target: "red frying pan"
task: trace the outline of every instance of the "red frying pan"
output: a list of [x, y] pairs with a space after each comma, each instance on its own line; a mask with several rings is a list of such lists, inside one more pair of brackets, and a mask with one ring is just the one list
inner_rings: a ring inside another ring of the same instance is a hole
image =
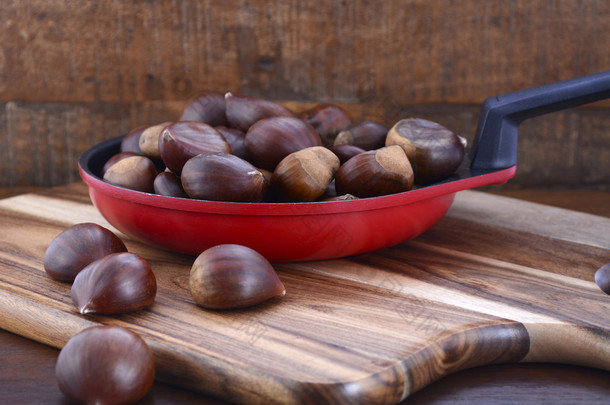
[[79, 173], [88, 187], [91, 200], [107, 221], [123, 233], [149, 244], [173, 251], [195, 255], [214, 245], [228, 243], [242, 244], [253, 248], [273, 262], [302, 261], [328, 259], [357, 254], [391, 246], [415, 237], [426, 231], [444, 216], [452, 203], [456, 192], [485, 185], [504, 183], [515, 175], [517, 160], [517, 136], [520, 123], [528, 118], [600, 100], [610, 97], [610, 71], [600, 73], [488, 98], [483, 105], [473, 144], [463, 165], [453, 177], [442, 182], [398, 194], [353, 200], [303, 203], [240, 203], [205, 201], [162, 196], [122, 188], [104, 182], [99, 175], [104, 163], [120, 149], [121, 137], [105, 141], [85, 151], [79, 160]]

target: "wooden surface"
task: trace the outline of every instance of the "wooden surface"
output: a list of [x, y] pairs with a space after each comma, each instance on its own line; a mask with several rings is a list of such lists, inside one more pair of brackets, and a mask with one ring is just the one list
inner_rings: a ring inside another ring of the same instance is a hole
[[25, 4], [17, 0], [7, 0], [0, 5], [0, 12], [6, 24], [1, 37], [4, 68], [0, 74], [0, 95], [3, 100], [19, 100], [65, 102], [132, 102], [181, 100], [202, 89], [251, 93], [286, 100], [310, 101], [335, 99], [359, 103], [382, 98], [398, 102], [474, 104], [492, 93], [515, 90], [521, 87], [607, 69], [610, 65], [606, 36], [610, 5], [603, 1], [537, 0], [513, 0], [503, 4], [484, 0], [451, 1], [391, 0], [379, 4], [362, 0], [339, 2], [329, 0], [292, 3], [255, 0], [217, 2], [192, 0], [116, 1], [102, 6], [94, 0], [73, 3], [66, 0], [32, 0]]
[[[251, 402], [247, 388], [254, 384], [256, 392], [305, 399], [343, 397], [360, 388], [357, 398], [366, 401], [366, 394], [381, 395], [393, 402], [450, 372], [487, 363], [514, 361], [558, 361], [606, 368], [610, 365], [608, 318], [601, 315], [610, 309], [610, 298], [599, 291], [591, 280], [593, 272], [609, 259], [608, 219], [523, 203], [474, 192], [460, 192], [447, 217], [425, 235], [398, 247], [349, 259], [279, 266], [280, 275], [289, 290], [286, 298], [257, 309], [227, 314], [208, 313], [192, 306], [180, 272], [189, 267], [187, 257], [152, 250], [134, 241], [128, 241], [129, 249], [153, 261], [161, 286], [156, 306], [145, 313], [116, 318], [82, 317], [71, 308], [66, 286], [51, 282], [41, 270], [42, 253], [54, 235], [74, 221], [100, 220], [80, 184], [33, 195], [20, 196], [0, 202], [3, 228], [7, 230], [2, 243], [2, 327], [58, 347], [76, 330], [92, 322], [127, 324], [144, 334], [154, 349], [163, 379], [189, 384]], [[191, 335], [184, 332], [168, 341], [162, 338], [169, 313], [175, 323], [188, 319], [205, 322], [205, 329]], [[197, 382], [185, 375], [198, 375], [196, 364], [202, 362], [216, 371]], [[557, 235], [549, 222], [581, 227]], [[181, 343], [182, 351], [169, 348], [176, 339], [195, 339], [199, 345]], [[356, 384], [321, 386], [323, 380], [356, 381]], [[305, 376], [319, 384], [286, 384]], [[370, 375], [375, 373], [387, 383], [382, 389]], [[214, 385], [216, 380], [242, 382], [238, 384]], [[282, 378], [269, 377], [279, 368]], [[275, 361], [258, 363], [268, 355]], [[601, 373], [601, 381], [607, 381], [608, 374]], [[507, 215], [506, 204], [515, 215]], [[247, 369], [254, 367], [258, 372], [253, 374]], [[538, 220], [540, 227], [529, 226]], [[350, 389], [337, 392], [338, 386]]]
[[515, 190], [495, 188], [494, 193], [500, 195], [512, 198], [524, 200], [540, 204], [578, 211], [605, 217], [610, 217], [610, 192], [586, 190], [571, 190], [525, 189]]
[[[354, 120], [372, 119], [391, 125], [402, 117], [417, 116], [436, 120], [469, 138], [474, 133], [480, 105], [486, 97], [610, 69], [610, 46], [607, 40], [610, 3], [596, 0], [512, 0], [504, 3], [485, 0], [450, 1], [446, 0], [333, 1], [270, 2], [262, 0], [217, 1], [205, 0], [112, 1], [102, 6], [95, 0], [72, 2], [65, 0], [0, 1], [4, 29], [0, 31], [0, 173], [0, 186], [52, 186], [78, 181], [75, 161], [85, 148], [139, 126], [177, 119], [187, 98], [200, 91], [231, 91], [292, 104], [298, 110], [316, 102], [335, 102], [347, 107]], [[509, 187], [563, 186], [608, 189], [610, 181], [609, 102], [524, 123], [519, 150], [520, 172]]]
[[[505, 364], [479, 367], [454, 373], [432, 384], [403, 401], [403, 405], [462, 404], [478, 402], [488, 404], [537, 404], [546, 403], [560, 404], [605, 405], [610, 392], [608, 384], [610, 372], [584, 367], [555, 364]], [[0, 329], [0, 351], [3, 361], [0, 365], [0, 402], [8, 404], [37, 404], [64, 405], [68, 403], [55, 382], [54, 371], [58, 350]], [[157, 381], [148, 395], [141, 401], [140, 405], [159, 404], [175, 405], [180, 404], [227, 405], [227, 402], [165, 384]]]

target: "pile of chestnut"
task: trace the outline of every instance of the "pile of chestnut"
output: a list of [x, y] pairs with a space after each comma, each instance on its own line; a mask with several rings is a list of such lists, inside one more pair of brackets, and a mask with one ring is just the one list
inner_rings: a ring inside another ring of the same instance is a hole
[[[111, 231], [94, 223], [80, 223], [70, 227], [55, 237], [46, 250], [43, 263], [46, 273], [55, 281], [72, 283], [70, 296], [81, 314], [123, 314], [141, 310], [150, 306], [154, 301], [157, 290], [156, 279], [149, 263], [138, 255], [128, 252], [122, 240]], [[61, 391], [69, 398], [80, 403], [133, 403], [142, 398], [152, 387], [155, 373], [154, 361], [151, 350], [140, 336], [126, 328], [115, 326], [94, 326], [83, 330], [71, 338], [60, 352], [55, 369], [56, 380]]]
[[354, 123], [343, 109], [334, 104], [322, 104], [298, 114], [281, 105], [267, 100], [230, 94], [203, 93], [188, 102], [179, 120], [134, 129], [123, 138], [120, 152], [109, 159], [102, 171], [103, 179], [111, 184], [140, 191], [168, 196], [219, 201], [246, 202], [304, 202], [371, 197], [409, 191], [415, 184], [426, 185], [451, 177], [464, 158], [465, 140], [438, 123], [416, 118], [402, 119], [390, 128], [380, 123], [369, 121]]
[[[128, 251], [122, 240], [110, 230], [94, 223], [79, 223], [68, 228], [55, 237], [46, 250], [43, 262], [46, 273], [55, 281], [72, 283], [70, 295], [75, 306], [82, 315], [97, 314], [112, 315], [136, 312], [150, 307], [155, 300], [157, 289], [156, 279], [148, 261]], [[153, 383], [155, 371], [153, 355], [147, 344], [137, 333], [120, 326], [96, 326], [85, 329], [71, 338], [61, 351], [56, 364], [56, 378], [59, 388], [70, 399], [84, 403], [124, 404], [138, 401], [149, 391]], [[192, 266], [189, 279], [189, 289], [196, 304], [206, 309], [229, 309], [253, 306], [272, 298], [285, 295], [285, 288], [272, 265], [260, 254], [245, 246], [226, 244], [207, 249], [198, 256]]]

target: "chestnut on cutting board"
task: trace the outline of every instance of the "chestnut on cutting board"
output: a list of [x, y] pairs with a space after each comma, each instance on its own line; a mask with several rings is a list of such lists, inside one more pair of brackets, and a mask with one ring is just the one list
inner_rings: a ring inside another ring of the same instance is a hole
[[155, 373], [155, 365], [152, 353], [145, 341], [137, 334], [125, 328], [116, 326], [95, 326], [85, 329], [72, 337], [60, 351], [55, 368], [55, 377], [61, 392], [73, 401], [90, 404], [128, 404], [135, 403], [146, 395], [153, 385]]
[[81, 314], [97, 313], [102, 314], [120, 314], [138, 311], [151, 305], [155, 299], [157, 288], [156, 279], [148, 261], [132, 253], [125, 252], [111, 254], [93, 262], [83, 269], [75, 278], [71, 290], [71, 298]]
[[285, 288], [274, 269], [267, 259], [254, 250], [242, 245], [230, 244], [224, 244], [210, 248], [201, 253], [194, 262], [190, 271], [189, 284], [190, 291], [197, 305], [209, 309], [231, 309], [249, 307], [259, 304], [273, 297], [284, 296], [286, 292]]
[[50, 277], [59, 281], [72, 282], [80, 271], [91, 263], [112, 253], [126, 252], [127, 249], [122, 240], [111, 231], [95, 223], [81, 223], [72, 226], [62, 232], [52, 240], [45, 253], [43, 264], [45, 270]]

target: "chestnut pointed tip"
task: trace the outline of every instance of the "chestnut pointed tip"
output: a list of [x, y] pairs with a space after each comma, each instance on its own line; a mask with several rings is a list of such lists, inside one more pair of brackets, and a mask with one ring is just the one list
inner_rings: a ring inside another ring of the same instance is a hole
[[95, 313], [96, 311], [90, 308], [85, 305], [81, 307], [79, 307], [79, 310], [80, 314], [85, 315], [92, 313]]
[[92, 313], [103, 314], [120, 314], [138, 311], [147, 307], [154, 301], [156, 294], [156, 280], [148, 262], [135, 254], [126, 252], [111, 254], [90, 264], [77, 275], [71, 289], [71, 296], [76, 309], [83, 315]]
[[225, 100], [230, 98], [234, 96], [233, 95], [231, 92], [226, 92], [224, 96]]

